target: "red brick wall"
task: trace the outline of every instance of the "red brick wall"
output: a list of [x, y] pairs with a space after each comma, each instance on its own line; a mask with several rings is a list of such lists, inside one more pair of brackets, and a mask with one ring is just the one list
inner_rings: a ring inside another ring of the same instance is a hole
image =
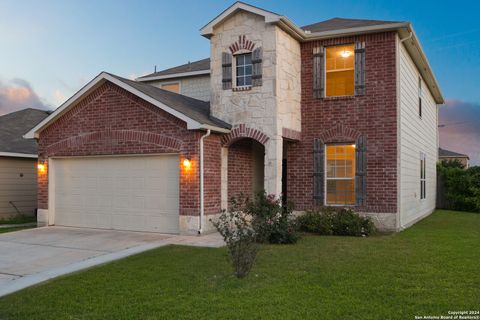
[[[301, 210], [313, 207], [313, 139], [322, 137], [325, 142], [354, 142], [354, 137], [360, 134], [367, 137], [367, 206], [356, 210], [371, 212], [397, 212], [397, 115], [395, 32], [333, 39], [306, 43], [301, 44], [302, 66], [302, 95], [301, 99], [302, 125], [301, 142], [289, 144], [288, 151], [288, 188], [287, 195], [295, 204], [297, 209]], [[330, 98], [318, 99], [313, 97], [312, 86], [312, 50], [314, 46], [354, 43], [356, 41], [365, 41], [366, 49], [366, 95], [357, 97]]]
[[212, 134], [212, 135], [204, 139], [204, 195], [205, 215], [221, 213], [221, 172], [220, 174], [221, 166], [221, 146], [222, 148], [221, 140], [222, 136], [218, 134]]
[[228, 151], [228, 197], [229, 201], [232, 196], [237, 196], [241, 193], [252, 198], [253, 194], [253, 172], [254, 168], [253, 163], [254, 160], [252, 146], [253, 141], [249, 139], [242, 139], [229, 146]]
[[[79, 156], [102, 155], [169, 153], [180, 153], [180, 215], [199, 215], [199, 139], [204, 132], [187, 130], [185, 123], [121, 88], [111, 83], [105, 83], [63, 115], [55, 122], [40, 133], [39, 142], [39, 159], [44, 160], [54, 156]], [[216, 165], [220, 160], [220, 138], [214, 135], [208, 138], [206, 154], [207, 161], [217, 161], [207, 166], [206, 182], [207, 190], [206, 212], [220, 211], [220, 165]], [[46, 175], [39, 176], [38, 193], [38, 206], [42, 209], [48, 209], [48, 180]], [[189, 158], [191, 162], [191, 168], [187, 170], [182, 166], [183, 158]], [[218, 189], [218, 197], [214, 190]]]

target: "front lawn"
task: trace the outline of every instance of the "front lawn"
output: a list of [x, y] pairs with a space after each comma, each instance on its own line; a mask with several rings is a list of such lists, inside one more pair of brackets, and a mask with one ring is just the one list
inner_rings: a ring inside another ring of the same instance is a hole
[[0, 299], [0, 319], [261, 319], [414, 319], [414, 315], [441, 315], [453, 310], [480, 310], [480, 214], [439, 211], [402, 233], [364, 238], [305, 236], [297, 245], [266, 245], [260, 252], [257, 264], [247, 278], [240, 280], [232, 276], [225, 249], [198, 248], [177, 246], [164, 247], [27, 289]]
[[37, 218], [34, 216], [20, 215], [16, 215], [8, 218], [4, 218], [0, 219], [0, 225], [7, 224], [19, 224], [32, 223], [37, 222]]
[[4, 228], [0, 228], [0, 234], [10, 232], [19, 231], [21, 230], [33, 228], [34, 227], [23, 226], [25, 227], [17, 227], [11, 226], [13, 227]]

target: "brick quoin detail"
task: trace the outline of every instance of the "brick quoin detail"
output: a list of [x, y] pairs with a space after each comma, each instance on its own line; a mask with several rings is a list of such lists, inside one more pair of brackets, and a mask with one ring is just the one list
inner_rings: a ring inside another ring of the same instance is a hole
[[245, 124], [240, 124], [239, 126], [231, 130], [230, 134], [227, 134], [222, 137], [222, 146], [228, 146], [239, 140], [243, 138], [249, 138], [253, 139], [257, 141], [263, 145], [269, 140], [268, 136], [259, 130], [252, 128], [247, 127]]
[[[347, 143], [355, 142], [359, 136], [365, 136], [367, 140], [367, 181], [367, 207], [355, 207], [359, 211], [377, 213], [396, 213], [397, 209], [397, 104], [396, 81], [396, 44], [395, 31], [375, 34], [362, 35], [301, 43], [302, 75], [301, 108], [302, 124], [301, 141], [287, 144], [287, 196], [295, 205], [296, 210], [304, 210], [313, 207], [313, 140], [319, 137], [327, 143]], [[326, 46], [355, 43], [357, 41], [365, 41], [366, 73], [366, 95], [357, 97], [313, 98], [313, 68], [312, 59], [313, 47], [321, 45]]]
[[[39, 138], [39, 161], [44, 161], [51, 157], [60, 156], [64, 157], [73, 156], [115, 155], [177, 153], [180, 157], [179, 165], [180, 175], [180, 215], [199, 215], [199, 139], [205, 132], [187, 130], [186, 123], [112, 83], [106, 81], [41, 132]], [[214, 133], [205, 140], [205, 214], [212, 214], [220, 212], [220, 189], [221, 135]], [[38, 208], [48, 210], [48, 173], [38, 176]], [[181, 164], [181, 158], [190, 158], [192, 167], [187, 171]]]

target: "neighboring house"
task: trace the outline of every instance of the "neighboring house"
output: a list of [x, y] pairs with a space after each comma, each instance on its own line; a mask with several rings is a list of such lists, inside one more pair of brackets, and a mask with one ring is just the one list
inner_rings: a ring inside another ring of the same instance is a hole
[[464, 167], [465, 169], [469, 168], [469, 160], [470, 160], [468, 155], [462, 154], [452, 151], [440, 148], [439, 149], [439, 160], [442, 161], [457, 161], [461, 163]]
[[107, 73], [99, 75], [25, 136], [39, 140], [39, 162], [49, 168], [39, 176], [39, 221], [46, 224], [179, 233], [207, 232], [213, 229], [208, 221], [227, 208], [229, 198], [242, 192], [249, 195], [264, 189], [268, 194], [283, 195], [300, 211], [321, 205], [351, 207], [361, 214], [370, 216], [382, 230], [400, 230], [430, 214], [435, 209], [436, 165], [438, 159], [437, 104], [443, 103], [443, 98], [430, 66], [410, 23], [336, 18], [300, 28], [285, 17], [238, 1], [204, 26], [200, 31], [211, 43], [210, 58], [151, 74], [132, 81]]
[[187, 64], [164, 70], [145, 76], [138, 78], [138, 81], [144, 82], [160, 88], [185, 95], [193, 98], [205, 101], [210, 101], [210, 59], [206, 58], [195, 62], [188, 62]]
[[48, 116], [47, 112], [35, 109], [26, 109], [0, 116], [0, 219], [10, 217], [18, 214], [29, 215], [34, 215], [37, 204], [37, 142], [33, 139], [26, 140], [22, 138], [24, 134]]

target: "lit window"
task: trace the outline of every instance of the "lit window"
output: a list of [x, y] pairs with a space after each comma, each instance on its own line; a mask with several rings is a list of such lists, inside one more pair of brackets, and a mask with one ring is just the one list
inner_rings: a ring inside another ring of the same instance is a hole
[[426, 155], [423, 153], [421, 153], [420, 156], [420, 199], [425, 199], [426, 197]]
[[245, 86], [251, 86], [252, 84], [252, 68], [251, 53], [246, 53], [248, 54], [244, 54], [238, 55], [236, 57], [236, 84], [238, 87]]
[[162, 89], [173, 92], [178, 93], [179, 93], [179, 83], [171, 83], [169, 84], [165, 84], [161, 85], [161, 89]]
[[355, 144], [349, 144], [347, 145], [327, 145], [326, 150], [326, 205], [351, 205], [355, 204]]
[[349, 96], [354, 95], [354, 46], [353, 44], [347, 45], [328, 47], [326, 49], [326, 96]]

